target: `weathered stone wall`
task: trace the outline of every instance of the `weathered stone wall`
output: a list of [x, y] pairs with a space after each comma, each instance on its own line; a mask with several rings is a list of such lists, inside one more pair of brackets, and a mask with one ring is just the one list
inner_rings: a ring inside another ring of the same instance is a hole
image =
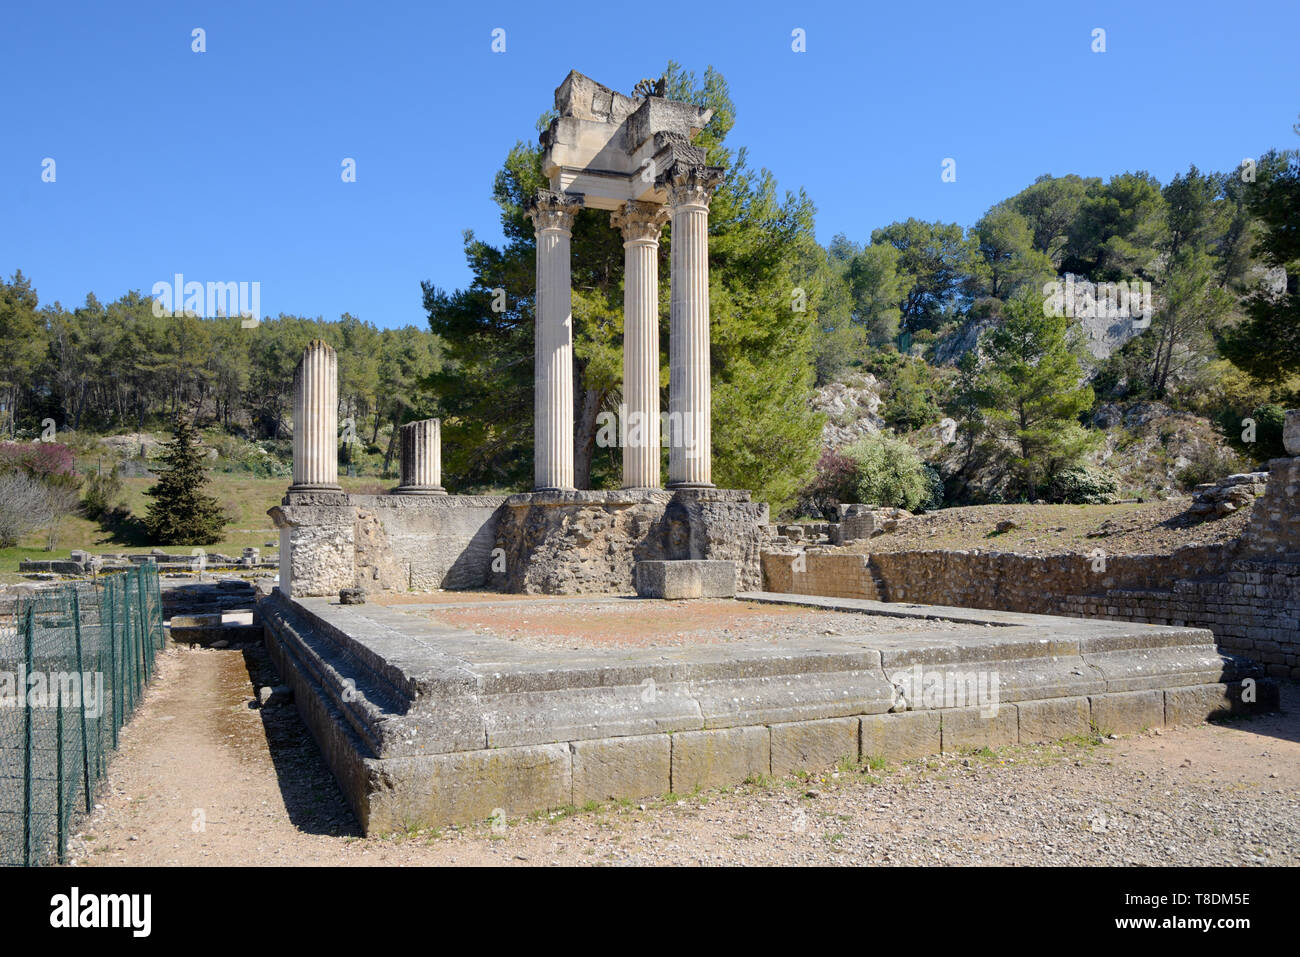
[[922, 551], [864, 554], [815, 549], [799, 554], [763, 554], [764, 588], [774, 592], [1105, 618], [1159, 624], [1198, 626], [1211, 629], [1222, 648], [1250, 655], [1276, 677], [1300, 677], [1300, 457], [1270, 462], [1270, 479], [1241, 539], [1225, 545], [1184, 547], [1169, 554], [1106, 556], [1100, 552], [1037, 556], [984, 551]]
[[1261, 558], [1283, 558], [1300, 556], [1300, 456], [1272, 460], [1269, 464], [1269, 479], [1262, 497], [1258, 499], [1250, 517], [1249, 525], [1243, 536], [1244, 546], [1250, 553]]
[[496, 530], [497, 544], [505, 553], [504, 567], [493, 573], [492, 586], [508, 592], [555, 594], [633, 592], [635, 562], [647, 560], [716, 559], [736, 561], [738, 585], [745, 590], [760, 588], [762, 528], [768, 521], [767, 504], [752, 502], [746, 490], [685, 489], [676, 491], [648, 490], [535, 492], [513, 496], [505, 502]]
[[281, 584], [289, 583], [294, 596], [335, 595], [343, 588], [360, 588], [368, 592], [472, 588], [488, 585], [497, 514], [506, 496], [456, 496], [350, 495], [339, 493], [289, 493], [282, 505], [269, 510], [281, 536]]
[[762, 530], [768, 521], [767, 505], [750, 501], [748, 491], [691, 489], [676, 491], [653, 490], [540, 492], [509, 496], [350, 495], [342, 493], [291, 493], [270, 514], [281, 533], [281, 582], [294, 597], [336, 595], [343, 588], [360, 588], [367, 592], [486, 588], [512, 592], [554, 594], [632, 592], [634, 563], [643, 560], [716, 559], [736, 561], [738, 586], [749, 591], [760, 587]]

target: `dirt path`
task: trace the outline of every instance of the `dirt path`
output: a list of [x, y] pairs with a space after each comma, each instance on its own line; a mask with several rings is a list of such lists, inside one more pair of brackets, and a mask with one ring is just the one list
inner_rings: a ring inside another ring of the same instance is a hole
[[794, 864], [1300, 864], [1300, 688], [1286, 684], [1283, 701], [1292, 713], [1113, 740], [946, 757], [874, 769], [850, 770], [659, 801], [553, 813], [531, 821], [364, 839], [292, 705], [254, 709], [254, 689], [271, 677], [262, 647], [218, 651], [171, 648], [161, 656], [155, 684], [126, 731], [96, 812], [79, 826], [70, 855], [78, 864], [368, 865], [373, 864], [660, 864], [731, 863]]

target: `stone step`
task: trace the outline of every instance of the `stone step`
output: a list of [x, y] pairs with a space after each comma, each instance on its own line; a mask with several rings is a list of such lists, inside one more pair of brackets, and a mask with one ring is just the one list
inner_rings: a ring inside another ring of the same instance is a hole
[[195, 645], [211, 646], [214, 642], [223, 641], [230, 645], [260, 641], [263, 635], [263, 629], [260, 617], [254, 609], [236, 613], [192, 615], [178, 615], [165, 622], [173, 642]]

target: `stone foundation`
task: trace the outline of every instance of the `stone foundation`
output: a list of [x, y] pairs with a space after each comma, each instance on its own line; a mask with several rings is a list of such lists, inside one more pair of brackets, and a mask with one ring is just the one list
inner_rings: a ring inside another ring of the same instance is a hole
[[[1132, 732], [1224, 715], [1276, 710], [1278, 689], [1249, 661], [1217, 652], [1209, 631], [960, 609], [762, 594], [741, 597], [843, 612], [948, 620], [968, 627], [852, 636], [823, 635], [692, 647], [537, 649], [439, 622], [436, 606], [342, 606], [321, 598], [292, 600], [276, 592], [260, 605], [272, 656], [366, 834], [526, 814], [590, 800], [633, 799], [739, 784], [754, 777], [826, 768], [842, 759], [909, 758], [939, 752], [1051, 740], [1091, 731]], [[991, 700], [968, 692], [980, 686], [997, 690]], [[543, 599], [581, 603], [588, 598]]]
[[359, 588], [366, 592], [485, 588], [520, 593], [632, 593], [634, 563], [645, 560], [709, 559], [735, 561], [739, 587], [750, 590], [759, 586], [762, 528], [768, 521], [767, 505], [752, 502], [747, 491], [707, 489], [676, 490], [563, 491], [494, 496], [352, 495], [343, 493], [291, 492], [269, 513], [280, 532], [280, 580], [286, 592], [296, 597], [337, 595], [344, 588]]
[[511, 496], [504, 504], [497, 526], [497, 543], [505, 553], [505, 568], [493, 575], [491, 586], [508, 592], [554, 594], [634, 592], [634, 569], [636, 562], [693, 559], [734, 560], [740, 589], [751, 590], [760, 586], [762, 529], [768, 520], [767, 504], [752, 502], [748, 491], [711, 489], [628, 490], [539, 492]]

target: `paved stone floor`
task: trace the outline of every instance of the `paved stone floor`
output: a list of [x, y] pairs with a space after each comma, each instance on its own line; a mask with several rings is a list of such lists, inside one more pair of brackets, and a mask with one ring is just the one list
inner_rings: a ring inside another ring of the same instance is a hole
[[841, 770], [647, 802], [604, 805], [540, 815], [534, 819], [364, 839], [292, 705], [255, 709], [254, 689], [272, 677], [261, 645], [227, 650], [170, 648], [161, 655], [157, 679], [123, 737], [97, 811], [77, 826], [71, 853], [78, 864], [372, 865], [737, 864], [1266, 865], [1300, 865], [1300, 687], [1282, 685], [1284, 714], [1113, 739], [962, 754], [875, 768]]
[[537, 648], [662, 647], [818, 636], [846, 636], [906, 632], [940, 632], [969, 628], [959, 623], [936, 619], [910, 619], [774, 605], [761, 605], [725, 599], [700, 599], [685, 601], [646, 601], [634, 597], [590, 599], [532, 597], [503, 602], [499, 593], [494, 604], [478, 600], [461, 605], [443, 602], [427, 606], [402, 603], [399, 608], [484, 635], [490, 635]]

